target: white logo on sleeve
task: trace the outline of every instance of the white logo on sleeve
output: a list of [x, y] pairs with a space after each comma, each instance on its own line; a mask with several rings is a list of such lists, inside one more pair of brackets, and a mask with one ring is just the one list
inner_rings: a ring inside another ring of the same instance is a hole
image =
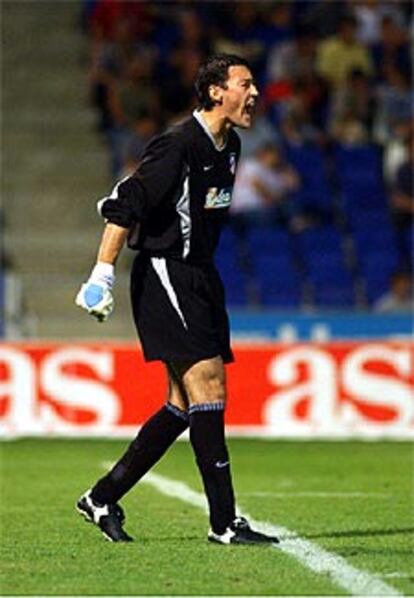
[[212, 169], [214, 165], [213, 164], [211, 165], [203, 166], [203, 169], [205, 172], [210, 170]]

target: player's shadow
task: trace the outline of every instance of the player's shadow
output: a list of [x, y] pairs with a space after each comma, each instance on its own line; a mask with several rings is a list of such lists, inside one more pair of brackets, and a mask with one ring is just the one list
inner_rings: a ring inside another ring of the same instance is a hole
[[414, 532], [414, 527], [403, 527], [405, 528], [381, 529], [352, 530], [340, 531], [329, 531], [318, 533], [302, 534], [302, 536], [308, 539], [327, 538], [347, 538], [375, 536], [389, 536], [401, 534], [409, 534]]

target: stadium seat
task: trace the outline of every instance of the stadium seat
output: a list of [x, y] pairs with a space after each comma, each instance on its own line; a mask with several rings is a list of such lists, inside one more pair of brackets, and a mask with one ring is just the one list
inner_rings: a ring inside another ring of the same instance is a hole
[[410, 227], [405, 230], [401, 233], [403, 250], [407, 260], [411, 262], [411, 265], [414, 258], [414, 227]]
[[391, 276], [398, 268], [399, 263], [397, 251], [382, 250], [378, 249], [374, 251], [364, 251], [360, 253], [359, 260], [360, 270], [365, 283], [367, 298], [369, 303], [373, 302], [389, 290]]
[[234, 256], [229, 256], [228, 259], [216, 259], [216, 265], [222, 279], [226, 293], [226, 301], [229, 306], [242, 306], [247, 304], [247, 294], [246, 290], [247, 284], [247, 278], [245, 274], [241, 269]]
[[353, 172], [358, 171], [367, 172], [372, 171], [381, 172], [381, 157], [379, 149], [374, 144], [367, 144], [355, 146], [348, 146], [340, 144], [337, 144], [334, 150], [337, 166], [339, 170], [339, 174], [343, 173], [346, 177]]
[[265, 255], [278, 255], [282, 254], [286, 255], [290, 253], [291, 249], [291, 243], [289, 235], [286, 231], [272, 226], [252, 226], [247, 236], [247, 241], [249, 250], [252, 255], [262, 254]]
[[266, 306], [272, 306], [286, 308], [292, 308], [300, 306], [302, 295], [300, 278], [290, 255], [278, 254], [280, 255], [255, 255], [254, 268], [261, 303]]
[[373, 145], [350, 147], [337, 145], [334, 152], [338, 180], [343, 200], [343, 208], [351, 220], [357, 218], [360, 210], [375, 210], [383, 212], [387, 210], [388, 203], [383, 184], [380, 151]]
[[332, 211], [332, 193], [328, 179], [327, 174], [324, 155], [317, 145], [311, 143], [299, 146], [295, 146], [291, 144], [287, 144], [285, 148], [287, 159], [298, 172], [301, 178], [302, 186], [294, 195], [294, 199], [298, 202], [304, 211], [314, 212], [324, 215], [330, 215]]
[[326, 308], [341, 308], [354, 306], [355, 297], [353, 277], [346, 265], [341, 233], [331, 225], [308, 230], [298, 235], [298, 243], [301, 257], [306, 269], [307, 277], [313, 290], [314, 301], [316, 306]]
[[355, 293], [353, 284], [351, 279], [349, 278], [347, 282], [335, 282], [335, 284], [326, 283], [314, 285], [314, 302], [317, 307], [332, 309], [340, 309], [353, 307], [355, 304]]
[[313, 254], [327, 254], [338, 253], [342, 255], [342, 237], [339, 231], [334, 226], [326, 226], [324, 227], [317, 227], [306, 230], [300, 234], [298, 236], [299, 247], [304, 258], [310, 253]]
[[246, 304], [247, 300], [247, 295], [246, 291], [247, 283], [247, 278], [246, 274], [243, 270], [240, 255], [239, 241], [233, 231], [230, 227], [224, 227], [215, 256], [215, 263], [223, 281], [226, 293], [226, 299], [229, 306], [242, 306]]

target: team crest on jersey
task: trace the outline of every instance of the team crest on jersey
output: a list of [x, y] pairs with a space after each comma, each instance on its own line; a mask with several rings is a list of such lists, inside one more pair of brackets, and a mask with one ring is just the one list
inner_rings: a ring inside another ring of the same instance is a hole
[[231, 188], [224, 188], [219, 190], [217, 187], [210, 187], [207, 193], [204, 205], [205, 209], [220, 209], [229, 207], [231, 202]]
[[235, 175], [236, 169], [236, 154], [232, 152], [229, 156], [229, 160], [230, 172], [234, 175]]

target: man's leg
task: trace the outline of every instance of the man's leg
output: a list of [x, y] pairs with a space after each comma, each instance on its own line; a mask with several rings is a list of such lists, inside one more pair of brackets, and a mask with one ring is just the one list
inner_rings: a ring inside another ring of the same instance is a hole
[[191, 365], [174, 365], [174, 369], [180, 376], [189, 399], [190, 440], [195, 454], [197, 464], [201, 474], [210, 509], [210, 521], [212, 529], [219, 534], [223, 533], [236, 516], [234, 496], [230, 470], [229, 457], [225, 441], [224, 428], [224, 413], [226, 398], [226, 390], [224, 365], [220, 356], [210, 359], [204, 360]]
[[97, 523], [82, 507], [93, 510], [95, 506], [100, 507], [110, 505], [117, 514], [120, 526], [124, 518], [122, 509], [116, 504], [151, 468], [163, 455], [180, 434], [188, 427], [187, 398], [181, 383], [171, 369], [167, 366], [169, 386], [167, 403], [145, 423], [132, 443], [124, 454], [107, 474], [96, 483], [92, 490], [85, 494], [78, 503], [78, 509], [90, 519]]
[[209, 504], [211, 529], [209, 539], [218, 543], [227, 544], [233, 543], [250, 544], [277, 542], [277, 538], [270, 537], [252, 530], [245, 519], [236, 517], [234, 495], [230, 469], [230, 461], [225, 439], [224, 413], [226, 401], [226, 382], [224, 365], [221, 356], [190, 364], [173, 364], [173, 368], [181, 380], [189, 400], [190, 438]]

